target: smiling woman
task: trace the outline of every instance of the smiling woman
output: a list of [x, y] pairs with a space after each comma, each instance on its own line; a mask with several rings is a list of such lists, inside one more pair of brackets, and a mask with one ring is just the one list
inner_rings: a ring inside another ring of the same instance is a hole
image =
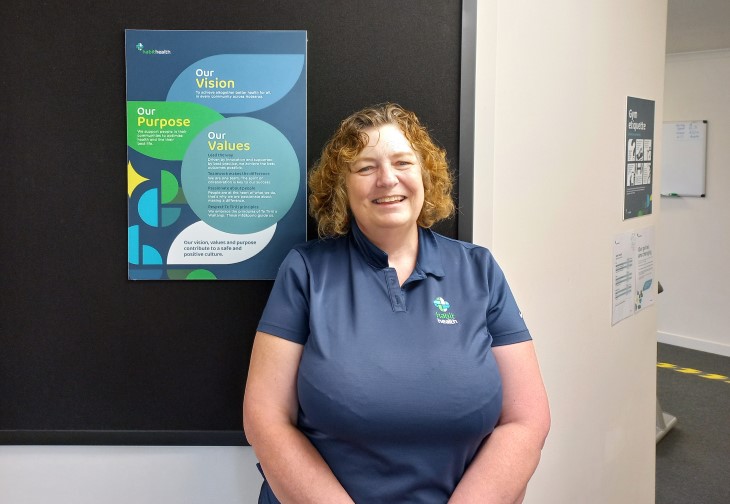
[[367, 502], [412, 503], [520, 502], [538, 459], [550, 423], [547, 401], [529, 333], [502, 272], [487, 249], [439, 235], [428, 228], [454, 211], [450, 195], [451, 182], [443, 150], [437, 148], [415, 115], [392, 103], [361, 110], [343, 121], [310, 174], [310, 208], [325, 238], [296, 246], [282, 264], [256, 333], [244, 401], [244, 428], [265, 478], [258, 503], [318, 502], [339, 503]]
[[[423, 205], [419, 212], [417, 222], [420, 227], [430, 227], [436, 222], [452, 215], [454, 206], [451, 194], [452, 183], [446, 160], [446, 152], [435, 144], [425, 128], [414, 113], [406, 110], [396, 104], [386, 104], [363, 109], [344, 120], [323, 150], [320, 158], [315, 164], [309, 176], [310, 195], [309, 202], [310, 213], [317, 221], [320, 236], [338, 236], [348, 233], [351, 216], [347, 188], [347, 180], [356, 162], [363, 162], [364, 150], [369, 147], [374, 155], [386, 147], [378, 143], [381, 127], [385, 128], [391, 150], [397, 145], [405, 154], [414, 155], [420, 167], [424, 196]], [[371, 140], [370, 135], [377, 131], [378, 137]]]

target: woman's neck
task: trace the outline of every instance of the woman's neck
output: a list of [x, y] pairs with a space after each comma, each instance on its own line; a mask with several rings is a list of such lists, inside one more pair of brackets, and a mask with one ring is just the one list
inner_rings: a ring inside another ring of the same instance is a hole
[[415, 268], [418, 254], [418, 228], [415, 226], [410, 229], [404, 231], [403, 229], [381, 229], [376, 233], [361, 228], [361, 230], [370, 241], [388, 255], [389, 266], [396, 269], [401, 286], [411, 274]]

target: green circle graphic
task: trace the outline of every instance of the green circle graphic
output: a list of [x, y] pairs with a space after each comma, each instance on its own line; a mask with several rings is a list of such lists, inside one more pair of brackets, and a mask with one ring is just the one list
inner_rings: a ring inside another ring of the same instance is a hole
[[277, 223], [290, 210], [299, 189], [300, 169], [296, 153], [288, 140], [278, 129], [263, 121], [248, 117], [230, 117], [212, 124], [203, 129], [191, 143], [182, 161], [181, 181], [184, 194], [193, 212], [203, 221], [214, 228], [228, 233], [243, 234], [258, 232]]

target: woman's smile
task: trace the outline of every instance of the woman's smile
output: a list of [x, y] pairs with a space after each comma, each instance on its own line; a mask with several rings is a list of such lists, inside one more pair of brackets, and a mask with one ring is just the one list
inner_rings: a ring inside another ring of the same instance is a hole
[[378, 198], [372, 201], [375, 203], [378, 204], [388, 204], [399, 203], [405, 200], [407, 198], [404, 196], [386, 196], [384, 197]]

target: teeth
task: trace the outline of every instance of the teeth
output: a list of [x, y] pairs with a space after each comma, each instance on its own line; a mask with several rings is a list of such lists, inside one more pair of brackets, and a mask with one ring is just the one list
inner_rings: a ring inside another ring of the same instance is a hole
[[388, 196], [390, 197], [386, 197], [380, 198], [375, 200], [376, 203], [386, 203], [398, 201], [402, 201], [404, 198], [403, 196]]

